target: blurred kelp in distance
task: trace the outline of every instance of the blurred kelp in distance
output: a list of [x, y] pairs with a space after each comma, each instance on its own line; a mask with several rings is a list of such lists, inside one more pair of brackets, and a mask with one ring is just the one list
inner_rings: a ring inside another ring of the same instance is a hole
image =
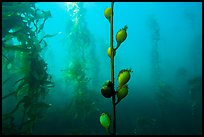
[[160, 33], [160, 27], [158, 22], [156, 16], [153, 15], [149, 17], [148, 24], [149, 22], [148, 26], [150, 30], [151, 35], [150, 36], [152, 44], [151, 57], [151, 72], [152, 70], [151, 74], [151, 78], [153, 82], [153, 83], [157, 85], [157, 83], [161, 80], [161, 76], [160, 59], [159, 49]]
[[74, 51], [69, 53], [70, 60], [71, 61], [67, 62], [67, 67], [63, 70], [62, 74], [65, 81], [73, 87], [73, 95], [66, 109], [66, 117], [71, 118], [69, 121], [72, 129], [70, 130], [72, 134], [84, 134], [88, 133], [91, 134], [95, 132], [92, 129], [91, 125], [86, 125], [91, 121], [93, 121], [94, 117], [98, 113], [100, 106], [99, 108], [100, 103], [98, 95], [96, 91], [96, 86], [90, 84], [91, 82], [97, 84], [93, 79], [97, 79], [97, 73], [93, 70], [97, 65], [96, 63], [94, 50], [93, 45], [94, 47], [94, 42], [86, 24], [85, 17], [86, 10], [85, 9], [82, 2], [67, 2], [67, 11], [71, 18], [71, 27], [68, 23], [67, 36], [67, 51]]
[[189, 89], [189, 93], [191, 97], [191, 101], [192, 103], [191, 102], [192, 111], [192, 115], [196, 117], [197, 116], [200, 114], [200, 110], [202, 110], [202, 77], [200, 76], [196, 76], [194, 77], [189, 80], [188, 81]]
[[[55, 35], [43, 35], [43, 30], [46, 20], [51, 17], [50, 11], [43, 11], [36, 7], [35, 2], [9, 2], [11, 3], [4, 2], [2, 5], [2, 51], [3, 55], [2, 60], [4, 59], [3, 66], [6, 59], [12, 66], [5, 68], [4, 66], [3, 69], [10, 69], [16, 73], [18, 73], [18, 80], [11, 85], [15, 87], [14, 91], [9, 92], [4, 96], [2, 97], [3, 101], [11, 96], [16, 96], [16, 104], [14, 108], [7, 113], [3, 112], [2, 120], [3, 134], [32, 134], [32, 130], [37, 121], [42, 119], [46, 111], [51, 105], [46, 102], [45, 98], [48, 93], [49, 89], [55, 85], [51, 81], [51, 76], [47, 72], [47, 64], [40, 55], [40, 53], [47, 45], [45, 38], [51, 37]], [[21, 121], [17, 121], [18, 117], [23, 119]], [[4, 73], [4, 75], [9, 75], [12, 73]], [[17, 71], [11, 68], [19, 68]], [[3, 70], [3, 72], [7, 72], [7, 70]]]
[[173, 86], [168, 83], [164, 78], [161, 67], [161, 57], [159, 51], [159, 47], [165, 45], [160, 45], [160, 36], [161, 38], [160, 30], [160, 26], [156, 16], [153, 15], [149, 17], [148, 23], [151, 35], [150, 37], [152, 45], [151, 56], [150, 64], [151, 62], [151, 78], [152, 82], [153, 90], [155, 94], [155, 98], [158, 104], [161, 114], [161, 122], [163, 131], [161, 131], [165, 133], [168, 128], [167, 129], [168, 125], [167, 118], [169, 113], [167, 108], [170, 106], [172, 106], [174, 98], [173, 91], [174, 90]]
[[179, 78], [184, 78], [188, 76], [188, 72], [186, 68], [185, 67], [182, 67], [178, 68], [175, 74], [176, 77]]

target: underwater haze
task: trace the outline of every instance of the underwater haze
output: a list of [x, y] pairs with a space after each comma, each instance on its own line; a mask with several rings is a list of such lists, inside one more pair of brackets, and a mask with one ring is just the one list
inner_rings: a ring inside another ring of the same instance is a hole
[[[108, 130], [113, 131], [113, 112], [112, 97], [110, 87], [103, 82], [111, 79], [111, 54], [108, 50], [111, 44], [111, 13], [106, 8], [111, 7], [111, 2], [2, 2], [2, 133], [8, 135], [24, 134], [41, 135], [108, 135]], [[115, 96], [119, 102], [116, 106], [116, 135], [202, 135], [202, 2], [114, 2], [113, 17], [113, 46], [115, 50], [114, 63], [114, 87], [116, 91]], [[101, 113], [109, 115], [110, 121], [106, 119], [101, 121]], [[124, 38], [123, 32], [128, 35], [116, 50], [120, 39]], [[121, 81], [127, 79], [123, 86]], [[130, 73], [130, 79], [126, 77]], [[108, 128], [104, 124], [109, 124]], [[127, 91], [123, 94], [119, 93]]]

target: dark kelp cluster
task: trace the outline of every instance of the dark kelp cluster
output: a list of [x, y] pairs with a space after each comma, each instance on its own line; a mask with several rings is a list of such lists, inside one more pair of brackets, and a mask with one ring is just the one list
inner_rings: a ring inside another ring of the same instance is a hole
[[[53, 82], [51, 82], [51, 76], [47, 72], [47, 65], [43, 59], [40, 55], [40, 53], [47, 45], [45, 38], [51, 37], [55, 35], [44, 35], [40, 32], [42, 32], [46, 21], [51, 15], [50, 11], [43, 11], [36, 7], [36, 2], [13, 2], [9, 3], [5, 2], [2, 5], [2, 40], [3, 58], [5, 58], [12, 63], [20, 67], [20, 71], [16, 71], [21, 74], [21, 78], [12, 85], [16, 87], [15, 90], [2, 97], [2, 99], [9, 99], [10, 96], [15, 96], [17, 102], [15, 107], [9, 113], [3, 114], [2, 118], [3, 122], [2, 126], [3, 128], [3, 134], [32, 134], [32, 130], [37, 121], [43, 118], [43, 115], [45, 112], [51, 105], [46, 102], [45, 98], [49, 90], [49, 88], [54, 86]], [[18, 117], [15, 112], [23, 110], [22, 118], [22, 122], [15, 122], [15, 118]], [[12, 58], [9, 58], [8, 53], [13, 55], [18, 54]]]

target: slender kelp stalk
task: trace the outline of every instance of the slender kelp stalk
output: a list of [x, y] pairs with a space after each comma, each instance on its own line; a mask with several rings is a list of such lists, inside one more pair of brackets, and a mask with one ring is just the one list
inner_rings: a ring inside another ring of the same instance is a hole
[[[113, 3], [112, 1], [110, 9], [109, 7], [105, 9], [104, 14], [107, 20], [109, 21], [110, 25], [110, 46], [107, 51], [107, 55], [110, 57], [111, 65], [111, 81], [109, 80], [106, 81], [101, 89], [101, 91], [102, 95], [106, 98], [111, 98], [112, 96], [112, 104], [113, 108], [112, 121], [109, 114], [107, 113], [102, 113], [99, 120], [100, 120], [101, 125], [105, 128], [108, 133], [112, 135], [116, 135], [116, 106], [128, 93], [128, 89], [127, 82], [129, 81], [130, 77], [131, 69], [123, 69], [119, 72], [118, 77], [118, 87], [116, 91], [115, 92], [114, 83], [115, 85], [114, 78], [114, 57], [116, 53], [116, 51], [120, 46], [122, 42], [124, 42], [127, 37], [127, 33], [126, 31], [128, 27], [125, 24], [124, 28], [123, 28], [118, 31], [116, 36], [117, 46], [115, 49], [113, 46], [113, 14], [114, 1]], [[111, 120], [113, 125], [112, 132], [110, 130], [110, 126]], [[117, 103], [116, 100], [116, 94], [117, 96]]]
[[[111, 49], [113, 49], [113, 14], [114, 2], [111, 3], [111, 8], [112, 12], [111, 12], [112, 14], [110, 22], [110, 45]], [[116, 111], [115, 96], [115, 92], [114, 95], [112, 97], [113, 113], [113, 135], [117, 134], [116, 133]], [[114, 89], [114, 51], [115, 50], [111, 50], [112, 54], [111, 52], [111, 80], [113, 84], [113, 91]]]
[[[115, 92], [113, 96], [112, 96], [113, 112], [113, 135], [117, 134], [116, 133], [116, 111], [115, 96]], [[114, 2], [111, 3], [111, 8], [112, 12], [111, 12], [112, 14], [110, 22], [110, 45], [111, 49], [113, 49], [113, 10]], [[114, 86], [114, 51], [115, 50], [111, 50], [112, 54], [111, 52], [111, 80], [113, 84], [113, 90], [115, 89]]]

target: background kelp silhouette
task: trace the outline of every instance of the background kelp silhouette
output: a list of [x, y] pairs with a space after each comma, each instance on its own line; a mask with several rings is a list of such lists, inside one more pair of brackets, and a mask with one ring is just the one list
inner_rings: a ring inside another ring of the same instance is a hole
[[[114, 3], [114, 32], [113, 36], [116, 36], [117, 30], [124, 29], [124, 24], [128, 24], [128, 39], [119, 47], [116, 54], [111, 54], [112, 50], [109, 47], [110, 24], [104, 16], [104, 11], [111, 3], [91, 3], [73, 2], [61, 3], [9, 2], [11, 3], [4, 2], [2, 5], [2, 130], [3, 134], [107, 134], [101, 126], [99, 118], [103, 112], [108, 112], [112, 117], [112, 103], [110, 99], [103, 98], [101, 92], [101, 88], [104, 87], [103, 82], [110, 79], [110, 61], [111, 55], [115, 55], [115, 72], [120, 72], [123, 68], [132, 67], [131, 79], [128, 83], [128, 94], [122, 102], [117, 105], [116, 128], [116, 134], [130, 134], [134, 135], [149, 134], [202, 134], [201, 126], [202, 116], [201, 106], [202, 98], [202, 81], [201, 77], [202, 71], [202, 56], [201, 10], [200, 3], [118, 3]], [[117, 46], [113, 38], [113, 47]], [[163, 16], [159, 11], [166, 14]], [[175, 8], [176, 5], [182, 8]]]

